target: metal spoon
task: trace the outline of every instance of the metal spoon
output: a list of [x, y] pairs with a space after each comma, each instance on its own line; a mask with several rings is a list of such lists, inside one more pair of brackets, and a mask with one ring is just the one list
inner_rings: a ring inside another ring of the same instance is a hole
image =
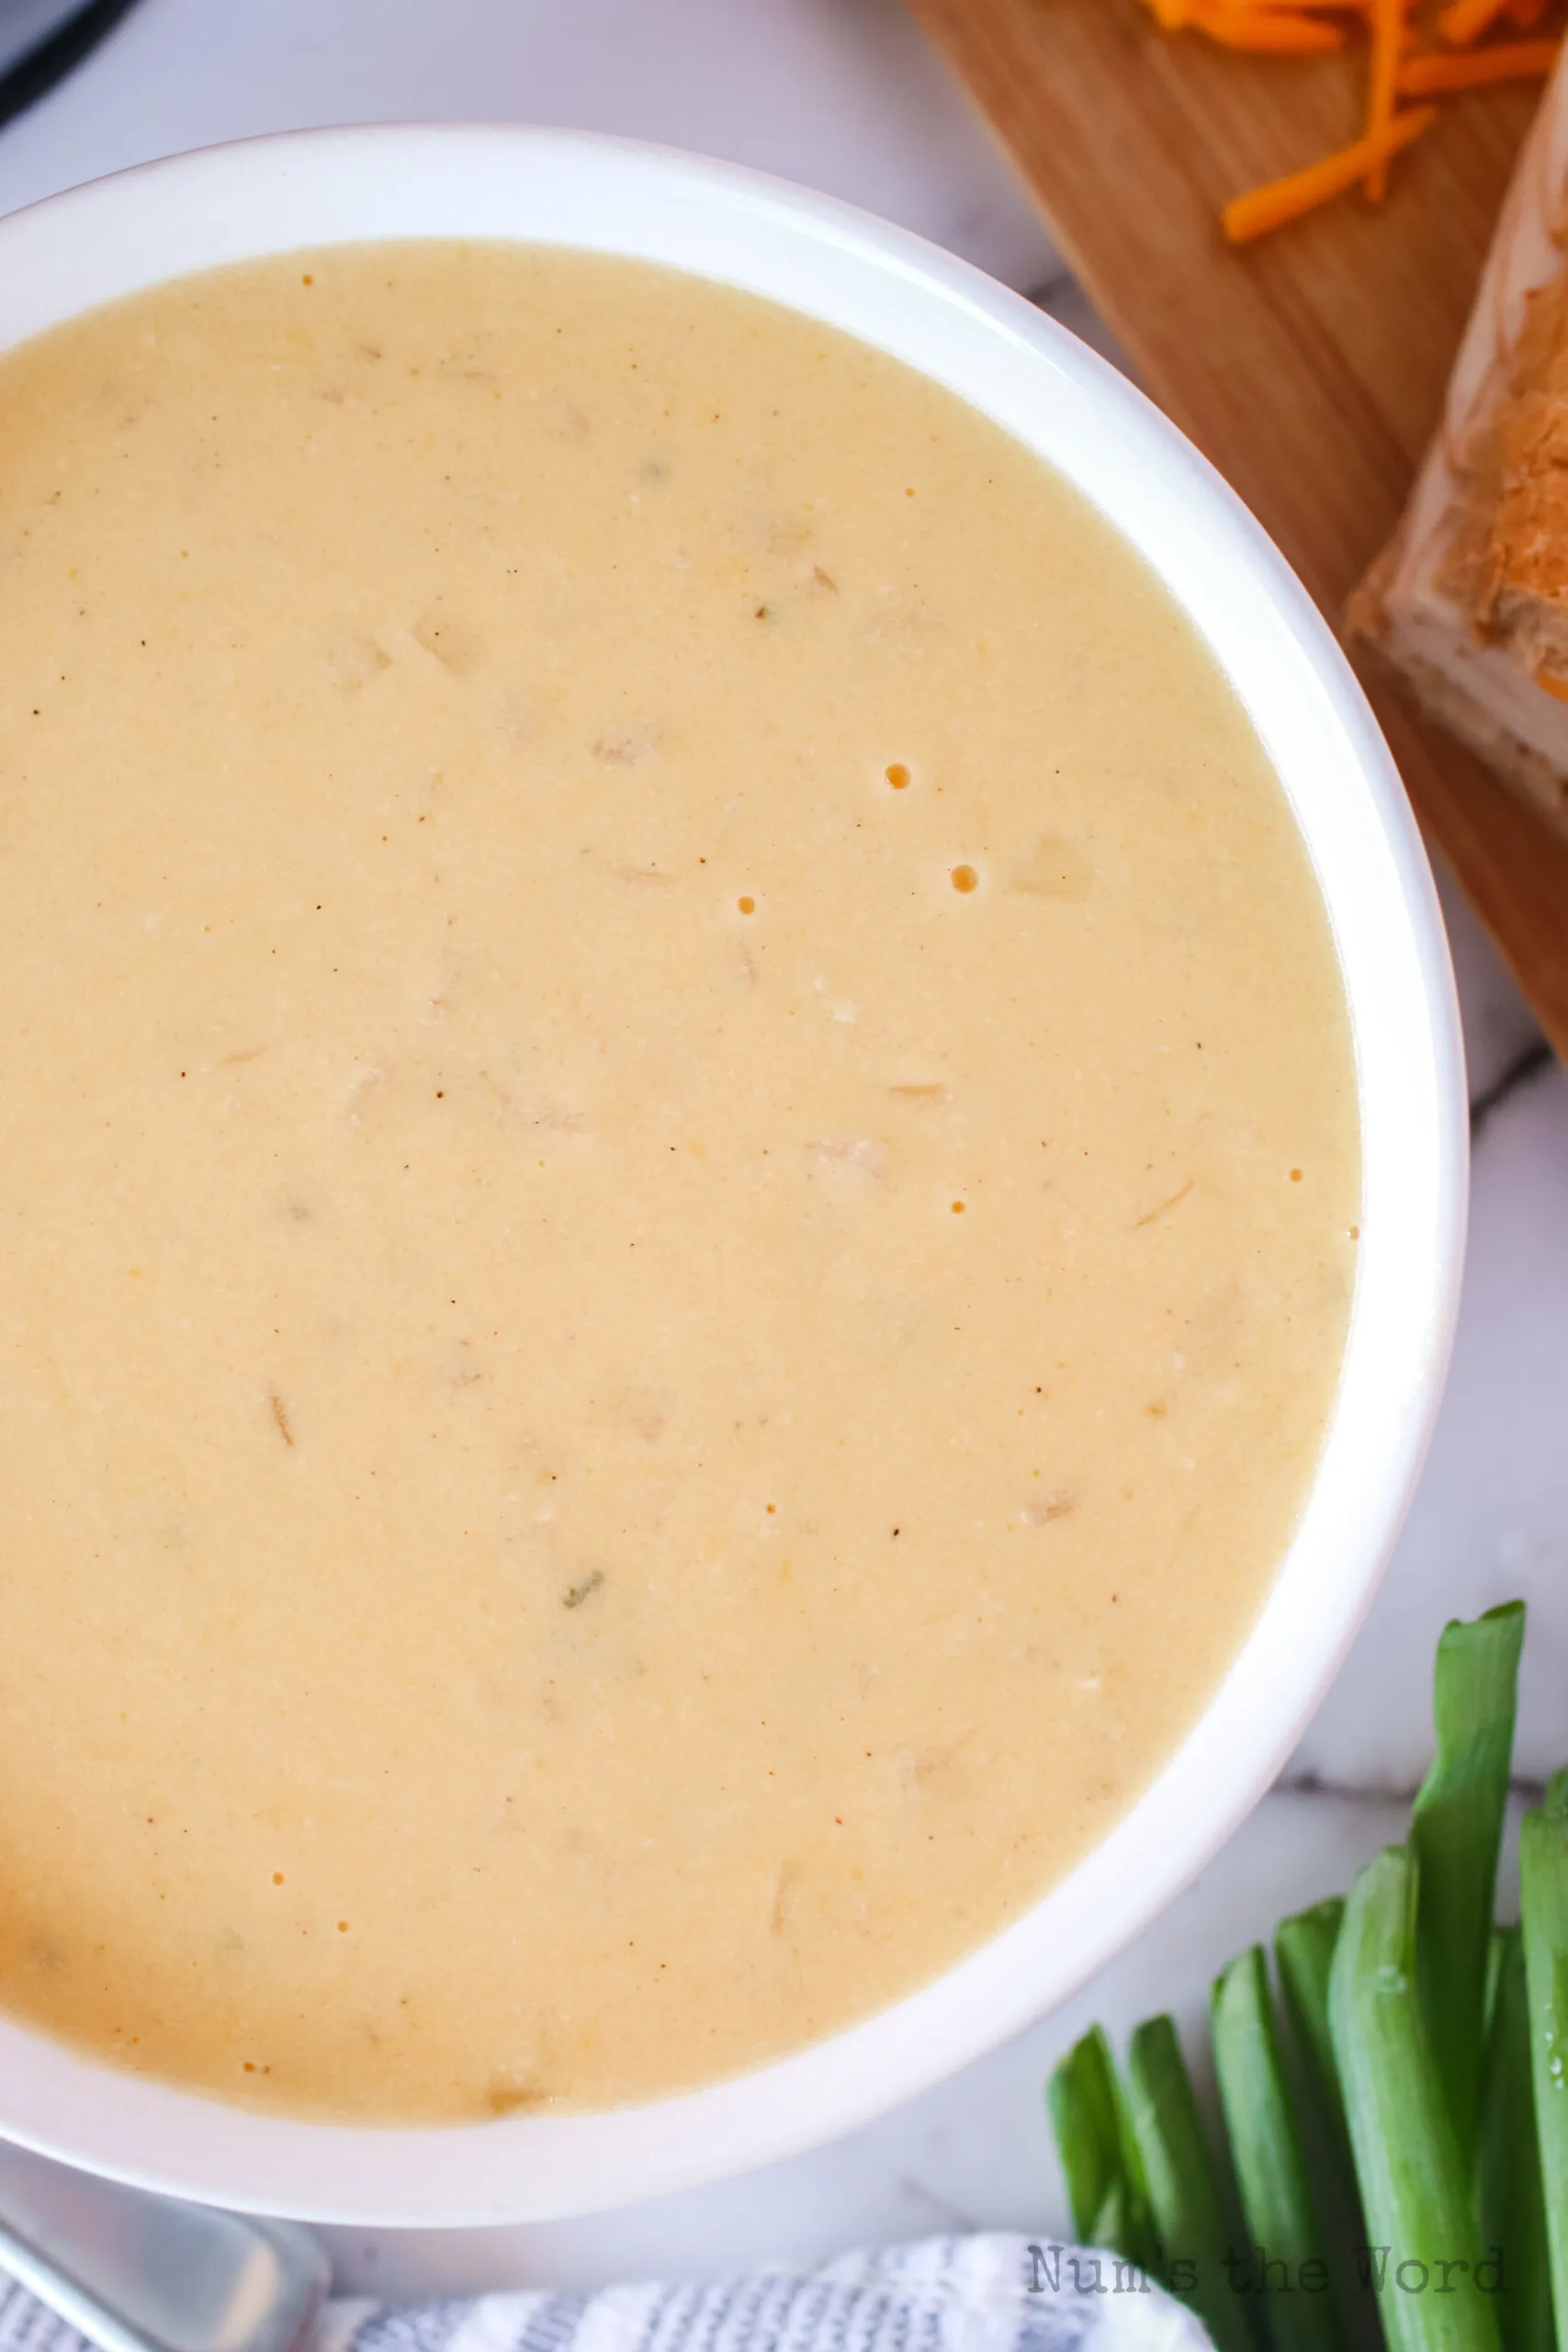
[[314, 2326], [327, 2290], [329, 2273], [324, 2251], [309, 2233], [292, 2223], [247, 2218], [108, 2182], [0, 2143], [0, 2266], [68, 2323], [109, 2352], [299, 2352]]

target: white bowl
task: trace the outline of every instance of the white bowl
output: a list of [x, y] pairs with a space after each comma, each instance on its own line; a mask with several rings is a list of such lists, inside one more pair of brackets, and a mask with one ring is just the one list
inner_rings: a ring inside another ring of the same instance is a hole
[[1444, 935], [1420, 841], [1385, 745], [1330, 632], [1263, 533], [1201, 458], [1128, 383], [1021, 299], [908, 234], [821, 198], [718, 164], [575, 134], [512, 129], [383, 127], [288, 135], [163, 162], [62, 196], [0, 222], [0, 348], [100, 302], [191, 271], [306, 245], [431, 235], [540, 242], [637, 255], [750, 289], [862, 336], [950, 387], [1059, 468], [1137, 548], [1199, 628], [1248, 710], [1287, 790], [1327, 905], [1352, 1014], [1364, 1156], [1359, 1265], [1343, 1377], [1314, 1488], [1268, 1600], [1226, 1680], [1163, 1772], [1103, 1844], [1015, 1925], [938, 1981], [851, 2030], [743, 2077], [643, 2107], [580, 2117], [524, 2116], [434, 2131], [351, 2128], [268, 2119], [119, 2073], [0, 2020], [0, 2133], [90, 2169], [210, 2201], [324, 2221], [435, 2225], [563, 2216], [660, 2193], [767, 2161], [850, 2130], [1015, 2033], [1081, 1984], [1191, 1878], [1269, 1784], [1325, 1690], [1364, 1611], [1404, 1511], [1437, 1406], [1457, 1301], [1467, 1179], [1462, 1057]]

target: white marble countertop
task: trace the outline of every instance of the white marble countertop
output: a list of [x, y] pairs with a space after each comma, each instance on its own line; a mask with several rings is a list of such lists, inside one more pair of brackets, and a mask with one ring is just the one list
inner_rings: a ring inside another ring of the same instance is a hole
[[[1060, 2230], [1066, 2217], [1040, 2099], [1054, 2058], [1094, 2016], [1118, 2029], [1167, 2006], [1195, 2018], [1213, 1968], [1286, 1911], [1333, 1889], [1401, 1826], [1427, 1751], [1429, 1656], [1442, 1620], [1522, 1592], [1532, 1605], [1518, 1754], [1520, 1774], [1538, 1779], [1568, 1754], [1568, 1085], [1466, 909], [1447, 893], [1477, 1109], [1471, 1250], [1457, 1351], [1434, 1450], [1403, 1541], [1371, 1617], [1287, 1776], [1193, 1888], [1074, 2002], [1010, 2047], [847, 2141], [727, 2185], [578, 2222], [489, 2233], [335, 2233], [334, 2251], [344, 2288], [403, 2294], [716, 2270], [767, 2256], [808, 2257], [852, 2244], [970, 2224]], [[271, 129], [372, 118], [529, 119], [636, 134], [761, 165], [890, 215], [1032, 292], [1091, 339], [1097, 327], [1004, 164], [901, 12], [897, 0], [141, 0], [103, 48], [60, 89], [0, 131], [0, 213], [86, 177], [163, 153]]]

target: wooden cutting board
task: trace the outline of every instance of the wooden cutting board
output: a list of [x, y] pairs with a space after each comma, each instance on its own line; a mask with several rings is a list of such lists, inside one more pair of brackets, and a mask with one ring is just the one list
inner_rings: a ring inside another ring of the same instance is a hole
[[[1536, 99], [1533, 90], [1493, 89], [1450, 103], [1438, 123], [1399, 164], [1382, 209], [1353, 196], [1239, 253], [1225, 247], [1216, 221], [1224, 198], [1359, 134], [1365, 57], [1265, 61], [1223, 52], [1196, 34], [1161, 36], [1138, 0], [908, 0], [1015, 157], [1056, 239], [1151, 393], [1236, 487], [1337, 625], [1348, 592], [1390, 531], [1433, 424], [1514, 155]], [[1420, 717], [1372, 657], [1359, 662], [1429, 842], [1456, 873], [1557, 1048], [1568, 1059], [1568, 845], [1466, 752]]]

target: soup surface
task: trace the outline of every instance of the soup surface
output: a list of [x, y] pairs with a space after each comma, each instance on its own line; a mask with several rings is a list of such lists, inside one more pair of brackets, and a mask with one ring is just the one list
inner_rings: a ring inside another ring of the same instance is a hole
[[1326, 922], [1281, 792], [1239, 706], [1162, 588], [1078, 495], [982, 417], [881, 354], [737, 292], [602, 257], [437, 243], [341, 249], [179, 283], [74, 322], [0, 360], [0, 2006], [125, 2065], [270, 2108], [370, 2119], [448, 2119], [642, 2099], [768, 2060], [919, 1986], [1020, 1913], [1115, 1822], [1194, 1719], [1258, 1608], [1308, 1486], [1336, 1381], [1352, 1285], [1359, 1164], [1348, 1028]]

